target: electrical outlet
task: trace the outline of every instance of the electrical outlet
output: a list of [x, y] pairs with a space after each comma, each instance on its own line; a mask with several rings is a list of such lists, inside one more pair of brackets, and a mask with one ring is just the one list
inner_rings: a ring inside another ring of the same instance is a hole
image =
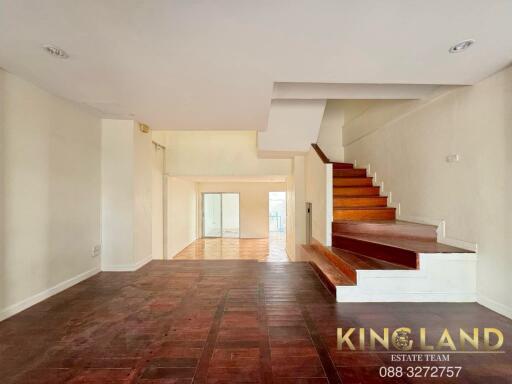
[[446, 162], [451, 163], [455, 162], [459, 162], [460, 160], [460, 156], [457, 154], [452, 154], [447, 156], [446, 157]]
[[92, 253], [92, 257], [96, 257], [100, 256], [101, 252], [101, 245], [95, 245], [93, 248]]

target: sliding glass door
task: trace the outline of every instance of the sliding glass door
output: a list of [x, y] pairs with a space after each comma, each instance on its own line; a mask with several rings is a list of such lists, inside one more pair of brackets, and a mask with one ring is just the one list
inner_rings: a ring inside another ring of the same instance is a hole
[[203, 219], [203, 237], [230, 237], [239, 238], [239, 193], [203, 193], [202, 205]]
[[221, 200], [221, 194], [217, 193], [203, 193], [203, 237], [219, 237], [222, 235]]

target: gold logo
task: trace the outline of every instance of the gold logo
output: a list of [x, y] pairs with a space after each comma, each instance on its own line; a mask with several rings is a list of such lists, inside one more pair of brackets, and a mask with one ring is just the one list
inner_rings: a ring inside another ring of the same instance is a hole
[[390, 328], [382, 328], [380, 332], [373, 329], [359, 328], [356, 332], [356, 328], [350, 328], [346, 329], [340, 328], [337, 329], [337, 347], [339, 350], [346, 349], [354, 351], [358, 350], [362, 351], [367, 350], [376, 350], [378, 345], [380, 349], [389, 350], [391, 345], [392, 349], [396, 351], [427, 351], [432, 352], [469, 351], [502, 352], [500, 349], [503, 345], [504, 341], [504, 336], [502, 331], [496, 328], [474, 328], [467, 330], [460, 328], [456, 334], [451, 334], [447, 327], [440, 332], [428, 333], [426, 328], [421, 328], [415, 333], [411, 328], [403, 327], [394, 329], [390, 332]]

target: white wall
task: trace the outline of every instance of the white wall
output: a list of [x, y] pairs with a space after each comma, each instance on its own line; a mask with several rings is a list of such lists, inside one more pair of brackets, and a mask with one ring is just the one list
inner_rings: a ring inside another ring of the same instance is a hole
[[[202, 192], [238, 192], [240, 195], [240, 238], [261, 238], [268, 237], [268, 193], [278, 191], [286, 191], [286, 183], [258, 182], [222, 182], [218, 183], [198, 183], [198, 195], [200, 199]], [[199, 211], [198, 220], [200, 226], [201, 211]]]
[[133, 166], [134, 161], [133, 144], [134, 137], [133, 132], [133, 120], [102, 120], [101, 141], [102, 159], [101, 166], [102, 188], [102, 265], [104, 269], [111, 269], [118, 265], [130, 265], [134, 263], [133, 248], [134, 241], [133, 224], [134, 219], [133, 212], [133, 190], [134, 186], [133, 179]]
[[305, 174], [305, 201], [312, 203], [312, 237], [326, 246], [331, 244], [332, 203], [332, 164], [324, 164], [317, 154], [315, 150], [311, 149], [305, 157], [305, 162], [304, 166]]
[[0, 70], [0, 320], [17, 312], [99, 271], [99, 257], [92, 258], [92, 250], [100, 241], [100, 120], [72, 103], [51, 95], [15, 76]]
[[164, 172], [163, 168], [164, 154], [164, 149], [153, 145], [152, 156], [152, 215], [152, 250], [151, 254], [153, 259], [164, 259], [164, 190]]
[[306, 243], [306, 212], [305, 207], [306, 197], [305, 174], [305, 156], [295, 156], [293, 160], [293, 169], [292, 174], [287, 179], [287, 240], [286, 244], [288, 256], [293, 260], [295, 256], [296, 245], [301, 245]]
[[319, 131], [326, 104], [326, 100], [272, 100], [270, 107], [267, 130], [258, 132], [258, 150], [267, 154], [288, 152], [295, 153], [304, 153], [309, 150], [311, 143], [315, 142], [318, 136]]
[[134, 261], [137, 265], [152, 258], [152, 177], [153, 147], [151, 134], [142, 132], [136, 122], [133, 129], [134, 141], [134, 178], [133, 180], [134, 186]]
[[344, 158], [344, 154], [342, 138], [342, 130], [344, 122], [344, 100], [329, 100], [326, 105], [323, 116], [318, 137], [316, 142], [329, 159], [330, 161], [343, 162]]
[[102, 124], [102, 242], [103, 246], [102, 261], [102, 270], [135, 270], [151, 259], [152, 243], [152, 213], [151, 209], [152, 191], [152, 150], [151, 135], [140, 131], [137, 123], [131, 120], [117, 120], [103, 119]]
[[[352, 138], [359, 137], [345, 148], [346, 161], [352, 162], [356, 159], [360, 167], [371, 163], [371, 168], [385, 184], [385, 189], [392, 192], [394, 201], [399, 202], [402, 216], [429, 221], [446, 220], [446, 238], [450, 240], [471, 244], [478, 244], [478, 290], [481, 302], [502, 313], [512, 316], [512, 302], [510, 276], [512, 261], [510, 254], [512, 247], [512, 207], [511, 203], [512, 187], [510, 164], [512, 164], [512, 68], [510, 67], [471, 87], [463, 87], [426, 103], [408, 103], [413, 107], [403, 107], [402, 118], [397, 118], [396, 106], [390, 111], [383, 108], [369, 110], [348, 126]], [[452, 154], [460, 154], [460, 162], [447, 163], [445, 157]], [[365, 125], [366, 133], [358, 136], [355, 127]]]
[[167, 210], [168, 214], [167, 221], [167, 254], [169, 258], [173, 257], [197, 238], [197, 216], [196, 183], [178, 178], [174, 177], [169, 177], [167, 181], [168, 190], [167, 201], [168, 206]]
[[256, 133], [249, 131], [167, 131], [167, 159], [166, 168], [169, 176], [254, 176], [289, 175], [291, 168], [291, 159], [260, 159], [257, 154], [256, 139]]
[[294, 175], [287, 176], [286, 185], [286, 205], [287, 209], [286, 224], [286, 251], [288, 256], [294, 261], [296, 250], [296, 234], [295, 211], [295, 184]]

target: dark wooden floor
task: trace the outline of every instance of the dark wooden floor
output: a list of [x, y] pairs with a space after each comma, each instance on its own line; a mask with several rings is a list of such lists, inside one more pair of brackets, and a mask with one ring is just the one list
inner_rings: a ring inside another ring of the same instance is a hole
[[[7, 383], [228, 383], [336, 383], [424, 382], [446, 383], [512, 383], [512, 322], [476, 304], [338, 304], [319, 281], [308, 263], [262, 263], [251, 260], [229, 261], [179, 261], [154, 261], [134, 273], [101, 273], [5, 321], [0, 324], [0, 383]], [[376, 328], [406, 326], [434, 329], [468, 327], [496, 327], [504, 331], [506, 353], [497, 355], [476, 354], [472, 355], [452, 354], [450, 365], [463, 365], [462, 377], [457, 380], [379, 379], [378, 368], [389, 363], [390, 355], [384, 354], [341, 352], [336, 350], [336, 327], [375, 327]]]

